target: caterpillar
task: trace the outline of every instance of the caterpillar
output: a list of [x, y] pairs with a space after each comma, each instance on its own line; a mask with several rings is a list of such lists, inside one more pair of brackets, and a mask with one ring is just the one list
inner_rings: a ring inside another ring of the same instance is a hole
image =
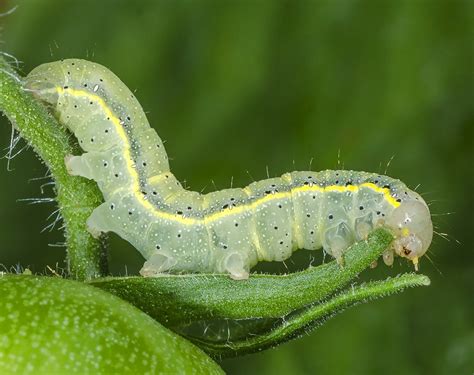
[[395, 255], [407, 258], [417, 267], [419, 258], [426, 252], [432, 240], [433, 230], [429, 208], [420, 195], [406, 187], [401, 181], [379, 174], [346, 170], [304, 171], [285, 173], [280, 177], [254, 182], [244, 188], [234, 188], [203, 194], [185, 189], [170, 171], [168, 159], [163, 143], [149, 123], [137, 99], [121, 80], [108, 69], [96, 63], [78, 59], [69, 59], [40, 65], [26, 77], [25, 85], [35, 96], [50, 106], [60, 123], [73, 132], [84, 152], [81, 156], [68, 156], [65, 160], [69, 173], [97, 181], [105, 202], [95, 209], [87, 222], [90, 231], [94, 236], [113, 231], [132, 244], [146, 260], [140, 274], [151, 277], [166, 272], [203, 272], [226, 273], [235, 279], [247, 279], [251, 268], [260, 261], [284, 261], [297, 249], [317, 250], [321, 248], [342, 264], [344, 252], [355, 242], [364, 239], [377, 225], [389, 228], [394, 234], [393, 245], [383, 253], [383, 261], [390, 266]]

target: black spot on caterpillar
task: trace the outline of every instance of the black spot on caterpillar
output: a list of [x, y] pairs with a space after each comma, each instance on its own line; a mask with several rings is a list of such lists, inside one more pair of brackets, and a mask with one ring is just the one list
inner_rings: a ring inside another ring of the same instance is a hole
[[393, 247], [384, 253], [384, 262], [392, 264], [394, 254], [411, 259], [416, 265], [431, 243], [433, 230], [429, 210], [423, 199], [398, 180], [372, 173], [351, 171], [291, 172], [278, 177], [255, 182], [244, 188], [228, 189], [205, 194], [185, 190], [170, 171], [166, 151], [160, 138], [150, 126], [138, 101], [121, 80], [105, 67], [88, 61], [71, 59], [38, 66], [27, 76], [26, 85], [37, 97], [51, 105], [58, 119], [74, 133], [85, 153], [67, 158], [66, 163], [71, 174], [83, 176], [96, 181], [106, 201], [95, 210], [87, 222], [92, 234], [113, 231], [134, 245], [147, 260], [141, 272], [144, 276], [166, 272], [210, 272], [227, 273], [235, 279], [247, 279], [251, 267], [260, 261], [284, 261], [297, 249], [304, 248], [310, 250], [322, 248], [341, 262], [345, 250], [354, 242], [365, 238], [375, 226], [382, 225], [392, 230], [395, 236]]

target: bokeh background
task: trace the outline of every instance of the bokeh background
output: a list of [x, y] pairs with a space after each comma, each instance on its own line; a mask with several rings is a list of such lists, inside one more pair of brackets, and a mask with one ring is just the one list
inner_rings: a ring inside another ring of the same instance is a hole
[[[421, 270], [432, 278], [432, 285], [351, 309], [305, 337], [263, 353], [221, 363], [229, 374], [462, 374], [474, 372], [474, 294], [473, 211], [474, 133], [473, 86], [474, 1], [351, 1], [118, 1], [28, 0], [0, 2], [0, 13], [19, 5], [11, 15], [0, 17], [2, 49], [19, 59], [22, 75], [44, 62], [70, 57], [91, 59], [112, 69], [137, 95], [158, 133], [165, 140], [174, 173], [192, 189], [208, 191], [229, 187], [232, 177], [234, 186], [243, 186], [255, 179], [278, 175], [290, 170], [341, 168], [384, 172], [403, 181], [420, 192], [430, 204], [438, 232], [447, 233], [447, 240], [436, 235], [429, 256], [421, 261]], [[8, 269], [29, 266], [34, 272], [44, 272], [46, 266], [64, 267], [65, 251], [60, 226], [41, 231], [54, 221], [55, 203], [30, 205], [24, 199], [54, 197], [44, 167], [31, 150], [25, 149], [7, 165], [7, 160], [0, 160], [0, 262]], [[114, 274], [136, 274], [143, 261], [137, 252], [125, 242], [113, 236], [110, 248], [111, 269]], [[392, 269], [382, 266], [364, 273], [363, 279], [373, 279], [408, 271], [411, 266], [399, 260]], [[0, 127], [0, 145], [7, 154], [12, 126], [2, 117]], [[310, 257], [303, 251], [289, 266], [301, 267]], [[26, 146], [21, 141], [16, 151]]]

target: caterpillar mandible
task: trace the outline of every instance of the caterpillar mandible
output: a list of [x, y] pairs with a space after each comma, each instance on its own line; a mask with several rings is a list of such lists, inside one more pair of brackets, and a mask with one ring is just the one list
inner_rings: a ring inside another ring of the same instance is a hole
[[234, 279], [248, 279], [250, 268], [260, 261], [284, 261], [297, 249], [322, 249], [342, 263], [345, 250], [354, 242], [365, 238], [374, 227], [382, 225], [392, 230], [395, 238], [392, 247], [385, 252], [383, 258], [386, 264], [392, 264], [394, 255], [409, 258], [417, 268], [418, 260], [427, 250], [432, 240], [433, 230], [429, 208], [420, 195], [409, 189], [399, 180], [373, 173], [339, 170], [293, 172], [253, 183], [244, 188], [227, 189], [204, 194], [186, 190], [170, 171], [167, 155], [161, 139], [151, 127], [137, 99], [121, 80], [105, 67], [85, 60], [69, 59], [40, 65], [26, 77], [26, 88], [41, 100], [50, 105], [59, 121], [74, 133], [85, 153], [67, 158], [66, 165], [71, 174], [95, 180], [103, 194], [105, 202], [95, 209], [88, 220], [88, 227], [93, 235], [112, 231], [131, 243], [146, 259], [140, 274], [147, 276], [168, 272], [206, 272], [227, 273]]

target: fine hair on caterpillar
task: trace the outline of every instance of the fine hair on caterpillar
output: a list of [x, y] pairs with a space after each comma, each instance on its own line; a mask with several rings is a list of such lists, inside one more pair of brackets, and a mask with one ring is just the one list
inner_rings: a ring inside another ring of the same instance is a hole
[[69, 173], [95, 180], [103, 194], [105, 202], [96, 208], [88, 220], [89, 231], [95, 236], [105, 232], [115, 232], [130, 243], [147, 259], [140, 273], [148, 277], [166, 272], [207, 272], [226, 273], [235, 279], [247, 279], [252, 266], [261, 261], [284, 261], [297, 249], [315, 250], [322, 248], [342, 264], [345, 252], [354, 242], [365, 239], [374, 228], [382, 226], [391, 230], [394, 235], [393, 246], [383, 254], [385, 264], [392, 264], [395, 255], [409, 259], [417, 266], [419, 258], [425, 254], [431, 242], [433, 230], [428, 206], [418, 193], [409, 189], [400, 181], [381, 174], [343, 170], [305, 171], [286, 173], [279, 177], [256, 181], [244, 188], [231, 188], [203, 194], [185, 189], [170, 171], [168, 158], [162, 141], [150, 125], [137, 99], [121, 80], [105, 67], [85, 60], [70, 59], [42, 65], [34, 69], [26, 79], [26, 89], [48, 104], [60, 122], [73, 132], [84, 152], [81, 156], [68, 156], [65, 160]]

